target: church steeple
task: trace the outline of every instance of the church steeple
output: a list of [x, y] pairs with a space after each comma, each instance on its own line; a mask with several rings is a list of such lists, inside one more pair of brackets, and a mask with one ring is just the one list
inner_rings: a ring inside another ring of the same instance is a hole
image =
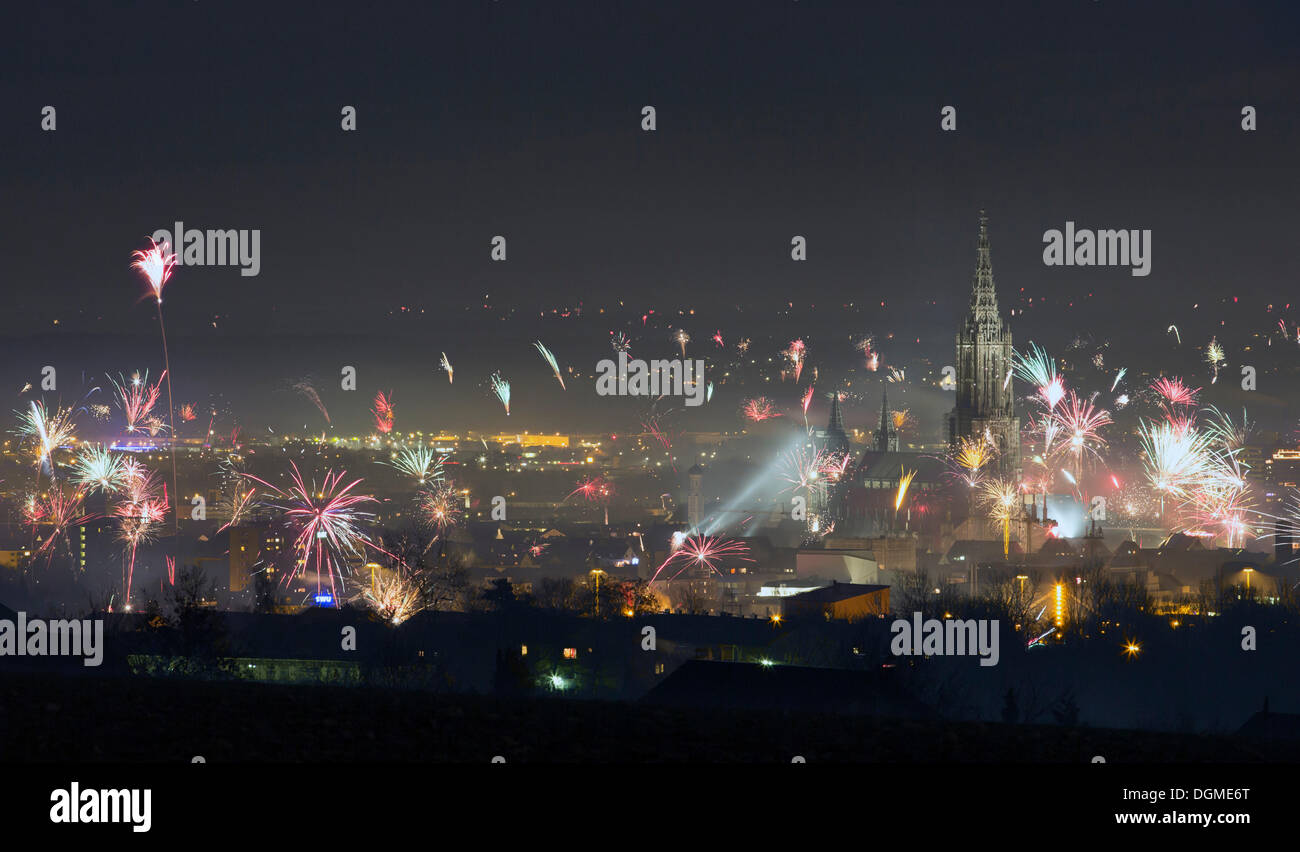
[[991, 331], [1000, 331], [1002, 327], [993, 276], [986, 213], [981, 209], [979, 233], [977, 248], [977, 265], [973, 280], [970, 311], [967, 322], [977, 327]]
[[899, 452], [899, 437], [893, 423], [892, 415], [889, 409], [886, 384], [882, 397], [882, 402], [879, 426], [875, 433], [874, 450], [882, 452]]
[[825, 432], [825, 450], [830, 453], [839, 454], [847, 453], [850, 448], [850, 443], [845, 429], [841, 407], [841, 400], [839, 391], [830, 394], [832, 401], [830, 416]]
[[1015, 399], [1008, 380], [1014, 357], [1011, 329], [1000, 316], [993, 275], [986, 214], [980, 210], [976, 269], [973, 277], [970, 307], [956, 337], [956, 396], [954, 409], [949, 417], [949, 442], [955, 446], [960, 439], [992, 434], [999, 450], [998, 465], [1002, 471], [1010, 473], [1019, 469], [1019, 420], [1015, 416]]

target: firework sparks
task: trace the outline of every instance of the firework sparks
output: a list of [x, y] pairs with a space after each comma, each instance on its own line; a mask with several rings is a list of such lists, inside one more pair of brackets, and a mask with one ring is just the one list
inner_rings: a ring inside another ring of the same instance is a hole
[[1004, 540], [1004, 558], [1009, 558], [1010, 525], [1021, 513], [1019, 485], [1013, 481], [994, 478], [986, 481], [981, 485], [980, 501], [988, 513], [989, 520], [1001, 524]]
[[1013, 355], [1013, 370], [1016, 375], [1029, 384], [1035, 386], [1037, 394], [1045, 404], [1050, 413], [1065, 395], [1063, 379], [1057, 374], [1055, 362], [1046, 351], [1031, 341], [1028, 352], [1023, 354], [1018, 352]]
[[461, 515], [460, 504], [451, 483], [437, 483], [431, 487], [421, 491], [417, 500], [421, 518], [441, 535], [458, 522]]
[[806, 359], [806, 343], [801, 339], [797, 339], [790, 342], [789, 346], [780, 353], [789, 365], [790, 373], [793, 377], [795, 382], [799, 382]]
[[679, 345], [683, 358], [686, 358], [686, 345], [691, 339], [690, 335], [683, 329], [679, 329], [671, 338]]
[[290, 485], [285, 489], [248, 474], [244, 476], [266, 488], [281, 502], [271, 506], [282, 513], [282, 519], [294, 534], [294, 547], [297, 559], [295, 571], [286, 575], [285, 582], [297, 574], [305, 575], [309, 569], [315, 573], [317, 592], [320, 593], [322, 576], [328, 577], [332, 599], [338, 600], [337, 587], [349, 557], [358, 557], [368, 548], [390, 555], [372, 541], [361, 525], [374, 516], [359, 509], [364, 505], [378, 502], [373, 496], [355, 493], [354, 489], [364, 480], [344, 481], [345, 471], [327, 471], [320, 486], [308, 486], [295, 464], [291, 462]]
[[386, 394], [381, 391], [376, 394], [371, 410], [376, 429], [383, 434], [391, 433], [395, 420], [395, 411], [390, 392]]
[[106, 446], [96, 444], [81, 447], [76, 460], [72, 481], [87, 494], [97, 490], [107, 494], [113, 494], [125, 487], [126, 483], [122, 456], [112, 454]]
[[423, 486], [430, 481], [437, 481], [443, 479], [443, 465], [448, 456], [439, 456], [435, 450], [420, 443], [416, 446], [403, 448], [394, 454], [391, 462], [383, 462], [416, 481], [417, 485]]
[[900, 479], [894, 503], [895, 513], [900, 509], [904, 501], [911, 483], [917, 473], [915, 470], [907, 471], [900, 466]]
[[446, 372], [448, 376], [449, 384], [452, 384], [454, 380], [454, 374], [453, 367], [445, 351], [441, 353], [440, 368]]
[[499, 372], [494, 372], [490, 379], [492, 390], [504, 407], [506, 415], [510, 416], [510, 402], [511, 390], [509, 382], [503, 379]]
[[749, 549], [748, 545], [740, 541], [700, 535], [685, 537], [655, 572], [650, 581], [655, 582], [666, 569], [675, 564], [679, 565], [678, 570], [666, 579], [672, 580], [689, 568], [705, 569], [716, 574], [722, 574], [718, 566], [723, 560], [732, 559], [747, 562], [755, 561], [748, 557]]
[[563, 380], [558, 363], [553, 353], [544, 346], [541, 341], [537, 341], [534, 345], [552, 370], [562, 389], [566, 389]]
[[358, 594], [354, 596], [353, 601], [367, 606], [383, 618], [395, 625], [400, 624], [429, 606], [424, 590], [426, 580], [420, 573], [400, 566], [396, 571], [374, 568], [370, 585], [362, 585]]
[[[169, 253], [170, 246], [165, 242], [159, 245], [150, 237], [150, 249], [134, 251], [132, 267], [139, 270], [148, 283], [155, 297], [161, 340], [164, 356], [164, 371], [159, 381], [166, 379], [168, 394], [168, 420], [166, 426], [174, 438], [175, 434], [173, 398], [169, 354], [162, 309], [162, 291], [172, 275], [176, 259], [175, 255]], [[168, 441], [173, 471], [173, 492], [177, 486], [177, 471], [175, 455], [175, 440]], [[161, 430], [161, 423], [151, 427], [151, 436]], [[179, 531], [179, 516], [174, 518], [174, 528]]]
[[19, 427], [16, 433], [22, 438], [30, 440], [34, 443], [35, 462], [38, 473], [45, 470], [52, 479], [55, 475], [53, 451], [58, 448], [75, 440], [74, 435], [73, 413], [71, 409], [59, 408], [52, 414], [48, 411], [43, 401], [31, 401], [29, 410], [25, 412], [15, 412], [19, 417]]
[[1166, 408], [1171, 412], [1180, 407], [1190, 407], [1196, 404], [1196, 398], [1201, 388], [1190, 389], [1185, 386], [1181, 378], [1161, 378], [1151, 383], [1151, 388], [1160, 395]]
[[758, 397], [746, 401], [742, 408], [742, 413], [745, 418], [754, 422], [759, 422], [781, 416], [776, 411], [771, 400], [766, 397]]
[[1215, 336], [1206, 347], [1205, 361], [1211, 366], [1213, 375], [1212, 380], [1212, 384], [1216, 383], [1219, 372], [1222, 367], [1226, 365], [1226, 358], [1224, 350], [1221, 344], [1217, 340]]

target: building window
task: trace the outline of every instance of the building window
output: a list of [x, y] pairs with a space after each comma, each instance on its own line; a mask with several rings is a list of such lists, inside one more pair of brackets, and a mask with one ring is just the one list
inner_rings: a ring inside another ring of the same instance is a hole
[[577, 649], [575, 648], [565, 648], [563, 651], [563, 655], [565, 659], [576, 659], [578, 654]]
[[663, 675], [665, 668], [665, 664], [661, 662], [657, 662], [654, 667], [654, 674], [659, 675]]
[[528, 653], [528, 646], [525, 644], [521, 646], [521, 650], [520, 652], [521, 656], [526, 656]]

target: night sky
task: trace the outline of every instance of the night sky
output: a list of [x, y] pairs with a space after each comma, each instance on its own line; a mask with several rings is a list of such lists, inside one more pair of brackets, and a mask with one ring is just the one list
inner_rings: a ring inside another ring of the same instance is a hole
[[[1294, 4], [1115, 3], [533, 2], [478, 0], [403, 5], [230, 3], [200, 1], [6, 9], [0, 64], [0, 170], [4, 186], [0, 398], [57, 363], [67, 398], [111, 373], [161, 369], [156, 317], [128, 257], [158, 227], [261, 229], [261, 275], [242, 278], [236, 268], [178, 268], [163, 300], [178, 398], [203, 400], [218, 392], [247, 427], [321, 425], [310, 404], [287, 389], [299, 377], [315, 376], [340, 428], [363, 427], [374, 390], [393, 390], [408, 429], [433, 425], [554, 429], [605, 421], [589, 385], [563, 399], [530, 343], [540, 337], [564, 362], [591, 373], [613, 329], [630, 332], [635, 356], [673, 357], [667, 324], [683, 321], [706, 359], [708, 336], [806, 338], [829, 376], [852, 362], [851, 335], [896, 333], [890, 361], [947, 363], [974, 269], [978, 210], [988, 210], [998, 291], [1005, 310], [1036, 305], [1013, 323], [1018, 345], [1032, 338], [1059, 350], [1080, 333], [1110, 340], [1137, 368], [1177, 368], [1164, 329], [1173, 322], [1198, 345], [1218, 333], [1235, 365], [1251, 335], [1300, 317], [1296, 246], [1300, 88]], [[1135, 279], [1126, 268], [1045, 268], [1041, 235], [1070, 219], [1082, 227], [1152, 229], [1152, 275]], [[516, 414], [507, 422], [483, 385], [494, 368], [514, 378]], [[360, 393], [337, 392], [339, 365], [358, 366]], [[491, 263], [489, 239], [507, 236], [509, 261]], [[790, 237], [807, 236], [809, 261], [790, 261]], [[453, 389], [436, 367], [443, 349], [458, 367]], [[940, 132], [940, 108], [957, 107], [957, 132]], [[641, 131], [641, 106], [657, 107], [658, 130]], [[357, 131], [340, 130], [342, 105], [357, 107]], [[1258, 131], [1241, 131], [1241, 107], [1258, 109]], [[43, 105], [57, 107], [57, 131], [40, 131]], [[736, 428], [734, 398], [715, 423]], [[550, 314], [582, 307], [581, 319]]]

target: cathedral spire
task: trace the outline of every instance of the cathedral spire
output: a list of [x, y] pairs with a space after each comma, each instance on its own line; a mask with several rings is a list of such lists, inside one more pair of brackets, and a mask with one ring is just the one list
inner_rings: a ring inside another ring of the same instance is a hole
[[979, 325], [989, 325], [1000, 328], [1001, 324], [991, 262], [986, 213], [981, 209], [979, 234], [977, 248], [977, 265], [974, 277], [972, 290], [970, 319]]
[[832, 432], [845, 433], [843, 419], [840, 402], [840, 394], [836, 392], [831, 393], [832, 402], [830, 416], [827, 428], [828, 433]]

